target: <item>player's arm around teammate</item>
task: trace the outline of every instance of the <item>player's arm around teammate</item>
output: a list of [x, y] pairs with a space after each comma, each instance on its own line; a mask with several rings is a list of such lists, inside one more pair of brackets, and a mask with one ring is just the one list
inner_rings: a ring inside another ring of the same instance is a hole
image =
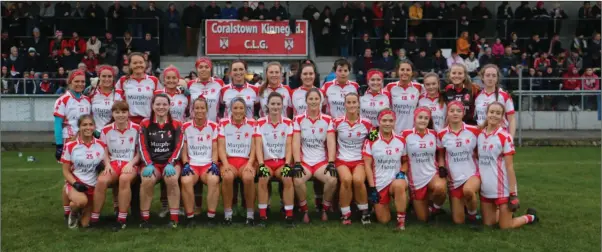
[[102, 141], [94, 139], [93, 135], [95, 127], [95, 123], [91, 115], [82, 115], [77, 121], [77, 125], [80, 129], [75, 140], [67, 143], [63, 154], [61, 160], [63, 164], [62, 170], [66, 185], [66, 193], [70, 202], [71, 211], [68, 218], [68, 224], [69, 228], [76, 228], [80, 225], [86, 228], [89, 224], [92, 208], [92, 202], [94, 190], [97, 180], [97, 167], [104, 161], [106, 153], [106, 146]]
[[[430, 214], [436, 214], [438, 213], [446, 198], [447, 187], [445, 178], [447, 174], [439, 172], [436, 161], [436, 144], [437, 138], [436, 133], [432, 128], [431, 109], [424, 107], [418, 107], [414, 112], [414, 123], [415, 127], [413, 129], [405, 130], [402, 134], [406, 141], [406, 149], [408, 156], [409, 167], [408, 174], [408, 180], [415, 213], [419, 221], [427, 221]], [[429, 209], [429, 199], [434, 203]]]
[[126, 220], [131, 199], [131, 183], [137, 178], [138, 170], [137, 166], [140, 160], [140, 156], [137, 149], [139, 126], [129, 121], [128, 116], [129, 107], [125, 101], [116, 101], [112, 107], [112, 118], [108, 125], [104, 127], [101, 131], [100, 137], [101, 141], [107, 144], [107, 151], [105, 169], [100, 175], [94, 192], [95, 196], [91, 219], [92, 223], [98, 222], [101, 210], [105, 201], [105, 196], [107, 188], [118, 182], [118, 212], [117, 221], [113, 228], [116, 231], [125, 228]]
[[481, 181], [477, 165], [476, 151], [477, 139], [480, 131], [477, 127], [466, 124], [462, 121], [464, 114], [464, 106], [462, 102], [457, 101], [453, 101], [447, 104], [447, 116], [448, 125], [438, 132], [437, 139], [439, 174], [447, 174], [453, 223], [460, 224], [465, 223], [465, 207], [468, 214], [469, 221], [473, 222], [477, 220], [477, 207], [478, 199], [476, 194], [480, 189]]
[[401, 136], [396, 135], [394, 132], [396, 119], [393, 111], [389, 109], [384, 109], [378, 114], [379, 128], [379, 132], [377, 137], [372, 140], [366, 141], [363, 150], [363, 154], [365, 165], [365, 171], [369, 188], [368, 193], [368, 197], [373, 204], [377, 221], [384, 224], [389, 222], [391, 218], [389, 205], [390, 199], [392, 196], [397, 212], [397, 230], [404, 230], [407, 204], [408, 201], [406, 191], [408, 187], [405, 174], [408, 170], [408, 166], [405, 139]]
[[334, 126], [336, 134], [337, 144], [337, 151], [335, 164], [338, 172], [340, 182], [339, 197], [339, 203], [341, 210], [343, 225], [351, 225], [351, 214], [350, 203], [354, 197], [357, 204], [358, 208], [362, 213], [362, 223], [367, 225], [370, 221], [370, 216], [368, 210], [367, 194], [365, 186], [365, 175], [364, 162], [362, 158], [362, 148], [366, 137], [372, 129], [372, 125], [368, 119], [360, 118], [359, 105], [360, 96], [356, 93], [348, 93], [344, 98], [346, 112], [345, 116], [334, 119]]
[[219, 157], [222, 163], [221, 175], [222, 179], [222, 193], [225, 215], [224, 224], [229, 225], [232, 223], [233, 188], [235, 178], [241, 178], [244, 186], [244, 194], [247, 211], [247, 219], [246, 224], [250, 226], [254, 225], [255, 179], [256, 169], [255, 160], [256, 156], [253, 135], [256, 122], [252, 119], [246, 117], [247, 106], [244, 99], [240, 97], [236, 97], [231, 100], [229, 105], [231, 118], [222, 119], [220, 123], [218, 142]]
[[257, 159], [259, 164], [258, 169], [259, 178], [257, 195], [260, 214], [260, 226], [265, 226], [267, 218], [267, 208], [269, 201], [268, 185], [270, 182], [270, 178], [275, 177], [283, 182], [283, 187], [282, 200], [284, 204], [285, 214], [285, 220], [289, 226], [293, 226], [294, 188], [291, 176], [292, 174], [290, 166], [292, 155], [292, 141], [293, 129], [292, 120], [282, 116], [282, 111], [284, 108], [282, 95], [276, 92], [271, 92], [267, 98], [267, 116], [259, 119], [255, 131], [255, 140]]
[[[505, 113], [503, 104], [498, 102], [494, 102], [488, 105], [487, 114], [487, 119], [482, 127], [483, 129], [478, 138], [478, 144], [479, 168], [482, 180], [481, 185], [481, 208], [484, 225], [491, 226], [497, 223], [501, 229], [517, 228], [523, 225], [539, 221], [535, 209], [529, 208], [523, 216], [517, 217], [513, 217], [513, 213], [520, 208], [517, 190], [517, 182], [514, 169], [513, 156], [515, 152], [514, 147], [513, 140], [509, 133], [501, 127], [503, 118]], [[496, 212], [499, 208], [499, 218]]]
[[215, 224], [214, 218], [219, 198], [219, 169], [217, 165], [218, 161], [218, 148], [217, 144], [218, 126], [215, 122], [209, 121], [207, 117], [208, 111], [208, 101], [201, 97], [196, 99], [193, 103], [193, 121], [188, 122], [183, 125], [184, 143], [181, 159], [184, 164], [182, 172], [181, 183], [181, 188], [182, 198], [187, 219], [187, 226], [192, 228], [195, 224], [194, 219], [194, 210], [195, 202], [194, 185], [200, 180], [208, 186], [207, 197], [207, 215], [210, 224]]
[[306, 196], [306, 181], [313, 176], [318, 180], [324, 184], [324, 198], [322, 216], [323, 221], [327, 220], [327, 212], [331, 204], [337, 184], [337, 173], [334, 162], [336, 155], [336, 142], [332, 119], [330, 116], [321, 114], [320, 110], [322, 97], [318, 89], [312, 88], [307, 92], [306, 97], [307, 110], [305, 114], [295, 117], [294, 122], [293, 147], [293, 156], [295, 163], [293, 168], [295, 192], [299, 201], [299, 206], [304, 213], [303, 222], [309, 222], [308, 210]]
[[168, 204], [170, 211], [170, 221], [167, 227], [176, 228], [179, 222], [180, 190], [178, 183], [181, 166], [177, 161], [179, 158], [183, 143], [183, 136], [180, 122], [172, 119], [169, 108], [170, 104], [170, 98], [165, 94], [156, 94], [151, 101], [152, 106], [151, 117], [142, 121], [139, 137], [139, 142], [141, 155], [142, 159], [146, 165], [142, 170], [141, 174], [140, 199], [140, 206], [142, 219], [141, 228], [150, 228], [150, 209], [152, 201], [155, 184], [162, 178], [166, 185]]

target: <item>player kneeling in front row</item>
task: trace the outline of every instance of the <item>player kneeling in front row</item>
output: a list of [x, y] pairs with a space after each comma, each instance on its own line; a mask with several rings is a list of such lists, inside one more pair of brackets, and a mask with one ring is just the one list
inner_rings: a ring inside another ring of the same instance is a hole
[[[186, 122], [183, 126], [184, 142], [181, 159], [184, 164], [181, 180], [181, 190], [183, 203], [187, 218], [187, 226], [192, 228], [195, 224], [194, 219], [195, 194], [194, 185], [200, 180], [208, 186], [207, 200], [209, 225], [215, 225], [215, 221], [216, 210], [219, 199], [219, 176], [220, 172], [217, 165], [218, 159], [218, 148], [217, 144], [218, 130], [218, 124], [207, 119], [208, 105], [206, 98], [199, 97], [193, 103], [193, 121]], [[197, 206], [201, 202], [196, 202]]]
[[267, 208], [269, 201], [268, 185], [271, 177], [275, 177], [281, 180], [283, 184], [282, 200], [284, 204], [286, 222], [289, 227], [293, 227], [294, 190], [293, 185], [291, 168], [289, 166], [292, 156], [292, 147], [293, 125], [292, 120], [282, 116], [283, 104], [284, 99], [282, 95], [276, 92], [271, 92], [267, 99], [267, 116], [259, 119], [255, 131], [257, 158], [259, 163], [258, 172], [259, 177], [258, 194], [258, 203], [260, 214], [260, 226], [265, 226], [267, 218]]
[[[441, 207], [446, 199], [446, 181], [447, 171], [443, 168], [439, 169], [436, 165], [436, 143], [437, 139], [436, 132], [432, 129], [433, 123], [431, 116], [431, 110], [426, 107], [418, 107], [414, 112], [414, 128], [402, 131], [402, 135], [405, 140], [409, 166], [408, 173], [408, 180], [413, 203], [414, 210], [418, 219], [424, 222], [428, 220], [430, 214], [436, 214], [441, 211]], [[429, 200], [432, 199], [432, 205], [429, 211]]]
[[[517, 193], [517, 183], [513, 164], [514, 146], [512, 137], [505, 129], [501, 127], [506, 108], [499, 102], [493, 102], [487, 106], [486, 120], [478, 137], [478, 146], [479, 168], [482, 180], [481, 185], [481, 208], [484, 226], [491, 226], [498, 223], [501, 229], [517, 228], [523, 225], [536, 222], [539, 220], [536, 214], [536, 209], [528, 208], [526, 215], [513, 218], [513, 213], [519, 209], [519, 201]], [[497, 211], [499, 207], [499, 216], [497, 216]]]
[[220, 120], [218, 143], [218, 150], [219, 157], [222, 163], [221, 175], [222, 179], [222, 190], [224, 209], [224, 224], [228, 225], [232, 224], [233, 187], [235, 178], [241, 178], [244, 186], [244, 195], [247, 212], [247, 217], [246, 224], [250, 226], [254, 225], [255, 180], [256, 171], [255, 160], [256, 156], [253, 135], [255, 128], [256, 120], [246, 118], [247, 105], [244, 99], [240, 97], [236, 97], [230, 100], [229, 108], [231, 117]]
[[178, 224], [178, 218], [180, 202], [180, 190], [178, 184], [181, 166], [176, 162], [180, 154], [183, 143], [181, 124], [179, 121], [173, 119], [170, 113], [170, 98], [165, 94], [155, 94], [151, 103], [152, 108], [151, 117], [142, 121], [140, 125], [141, 128], [139, 137], [139, 141], [141, 156], [146, 166], [141, 173], [140, 202], [140, 206], [142, 221], [140, 225], [143, 228], [150, 228], [150, 208], [152, 201], [155, 184], [163, 178], [167, 189], [168, 204], [170, 209], [170, 218], [169, 227], [176, 228]]
[[125, 228], [128, 211], [131, 199], [131, 183], [137, 178], [138, 170], [137, 166], [140, 158], [137, 148], [140, 126], [128, 120], [129, 105], [123, 101], [116, 101], [111, 108], [112, 113], [112, 117], [108, 125], [103, 128], [99, 139], [107, 145], [108, 152], [107, 157], [111, 165], [106, 167], [99, 177], [95, 190], [94, 204], [91, 219], [93, 224], [98, 222], [101, 210], [105, 201], [105, 196], [107, 188], [118, 182], [118, 208], [117, 221], [114, 227], [115, 231]]
[[396, 118], [394, 112], [389, 109], [384, 109], [378, 114], [379, 128], [379, 132], [377, 137], [373, 137], [365, 143], [363, 153], [364, 158], [366, 175], [369, 188], [368, 192], [368, 196], [374, 205], [375, 212], [378, 222], [382, 223], [386, 223], [391, 219], [389, 206], [390, 198], [393, 197], [397, 214], [397, 230], [404, 230], [407, 204], [407, 199], [406, 190], [408, 186], [405, 173], [408, 170], [405, 139], [394, 134]]
[[84, 227], [88, 227], [90, 220], [94, 191], [94, 187], [97, 182], [97, 168], [102, 162], [107, 168], [109, 165], [105, 156], [107, 152], [106, 145], [101, 141], [94, 138], [95, 123], [91, 115], [82, 115], [77, 122], [79, 130], [75, 140], [67, 143], [63, 154], [61, 160], [63, 164], [63, 173], [66, 183], [66, 192], [70, 202], [71, 211], [68, 220], [68, 224], [69, 228], [77, 228], [80, 224]]

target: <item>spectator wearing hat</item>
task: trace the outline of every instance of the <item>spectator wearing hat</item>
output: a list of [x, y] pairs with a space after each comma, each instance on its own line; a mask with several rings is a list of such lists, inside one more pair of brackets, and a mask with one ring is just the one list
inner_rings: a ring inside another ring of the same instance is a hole
[[238, 15], [236, 8], [233, 6], [231, 1], [226, 1], [225, 6], [222, 10], [221, 8], [221, 13], [220, 18], [223, 19], [237, 19], [237, 13]]
[[[182, 24], [185, 28], [186, 32], [186, 47], [185, 56], [196, 55], [196, 50], [197, 52], [199, 34], [203, 16], [203, 9], [194, 2], [190, 2], [189, 6], [184, 9], [182, 15]], [[154, 53], [150, 56], [154, 56], [155, 51]]]
[[205, 8], [205, 18], [210, 19], [219, 19], [221, 16], [221, 8], [218, 6], [217, 6], [215, 1], [211, 1], [209, 5]]
[[274, 5], [271, 7], [269, 12], [270, 14], [271, 19], [277, 21], [289, 19], [287, 10], [282, 6], [281, 5], [279, 1], [274, 1]]
[[253, 10], [254, 9], [250, 8], [249, 3], [248, 1], [243, 1], [243, 6], [238, 9], [237, 13], [238, 19], [242, 20], [243, 21], [248, 21], [254, 18]]
[[48, 42], [45, 38], [41, 36], [40, 31], [41, 30], [37, 27], [33, 29], [32, 36], [31, 38], [27, 39], [26, 46], [29, 47], [33, 47], [37, 53], [39, 55], [45, 57], [48, 55]]
[[[255, 9], [253, 13], [253, 19], [261, 20], [265, 20], [269, 19], [269, 11], [266, 7], [265, 9], [265, 3], [263, 2], [258, 2], [258, 6]], [[309, 18], [305, 18], [305, 14], [304, 16], [304, 19], [309, 20], [311, 23], [311, 19]]]
[[44, 71], [44, 58], [37, 54], [36, 49], [32, 47], [31, 46], [28, 50], [28, 54], [25, 58], [25, 64], [24, 70], [27, 71], [34, 71], [35, 73], [39, 73], [43, 71]]

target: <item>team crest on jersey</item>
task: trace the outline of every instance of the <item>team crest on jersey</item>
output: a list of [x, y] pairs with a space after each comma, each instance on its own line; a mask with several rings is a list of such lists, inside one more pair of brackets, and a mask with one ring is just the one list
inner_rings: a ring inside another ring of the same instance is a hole
[[464, 99], [466, 101], [470, 101], [470, 95], [469, 94], [465, 94]]
[[385, 102], [381, 101], [379, 103], [380, 106], [384, 105], [384, 103]]
[[134, 139], [133, 137], [130, 137], [129, 140], [130, 143], [133, 143]]
[[400, 152], [400, 149], [399, 148], [395, 148], [395, 152], [398, 153]]
[[249, 133], [247, 132], [245, 132], [244, 137], [247, 138], [249, 137]]
[[250, 96], [246, 96], [246, 99], [249, 100], [250, 100]]
[[470, 143], [470, 139], [466, 139], [465, 143], [466, 141], [466, 144], [468, 144]]
[[493, 144], [490, 144], [489, 147], [490, 152], [492, 149], [493, 151], [493, 146], [494, 148]]
[[167, 137], [171, 137], [171, 131], [167, 131]]
[[99, 157], [100, 157], [100, 152], [96, 152], [96, 156]]
[[358, 137], [361, 136], [361, 132], [358, 131], [356, 134]]
[[210, 139], [211, 135], [210, 137], [210, 134], [207, 134], [206, 137], [206, 139]]
[[430, 145], [432, 147], [434, 144], [433, 140], [432, 142], [431, 140], [429, 143], [429, 147]]
[[215, 89], [211, 89], [211, 93], [215, 93], [217, 91]]
[[148, 86], [146, 86], [146, 90], [149, 91], [150, 89], [150, 87]]
[[413, 95], [410, 96], [412, 100], [415, 98], [415, 95], [411, 94]]
[[178, 105], [182, 105], [184, 103], [181, 101], [182, 100], [178, 101]]
[[323, 133], [324, 129], [323, 128], [319, 128], [319, 133]]
[[285, 136], [285, 132], [283, 132], [285, 131], [281, 132], [281, 136]]

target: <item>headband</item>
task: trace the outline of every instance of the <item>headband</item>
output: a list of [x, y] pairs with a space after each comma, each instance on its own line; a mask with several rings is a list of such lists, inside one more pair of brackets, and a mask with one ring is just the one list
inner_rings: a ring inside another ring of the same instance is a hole
[[178, 69], [174, 67], [169, 67], [165, 69], [164, 68], [163, 75], [164, 76], [168, 73], [170, 72], [174, 72], [179, 80], [180, 78], [181, 80], [180, 74]]
[[458, 106], [461, 110], [463, 113], [465, 109], [464, 106], [464, 104], [462, 102], [454, 100], [454, 101], [449, 102], [447, 106], [447, 113], [449, 113], [450, 108], [455, 105], [456, 106]]
[[73, 80], [75, 77], [80, 76], [84, 76], [85, 78], [85, 74], [84, 72], [80, 70], [75, 70], [77, 71], [72, 72], [68, 79], [68, 84], [70, 84]]
[[377, 70], [370, 70], [369, 72], [368, 70], [366, 77], [367, 75], [367, 80], [370, 80], [372, 76], [377, 75], [381, 77], [382, 78], [384, 78], [384, 76], [382, 72]]
[[212, 63], [211, 59], [210, 59], [206, 57], [204, 57], [197, 59], [197, 61], [195, 63], [195, 68], [198, 68], [201, 63], [205, 63], [209, 66], [210, 70], [212, 67]]
[[113, 67], [109, 66], [105, 66], [107, 65], [103, 66], [100, 66], [98, 70], [97, 71], [97, 75], [100, 76], [102, 71], [107, 70], [109, 70], [114, 77], [115, 73]]
[[414, 122], [421, 111], [422, 112], [426, 112], [428, 115], [430, 119], [432, 113], [430, 109], [426, 107], [422, 106], [417, 108], [416, 108], [414, 112]]
[[378, 121], [379, 121], [386, 115], [392, 115], [394, 121], [396, 121], [396, 117], [395, 113], [391, 110], [385, 110], [381, 112], [380, 112], [378, 116]]

